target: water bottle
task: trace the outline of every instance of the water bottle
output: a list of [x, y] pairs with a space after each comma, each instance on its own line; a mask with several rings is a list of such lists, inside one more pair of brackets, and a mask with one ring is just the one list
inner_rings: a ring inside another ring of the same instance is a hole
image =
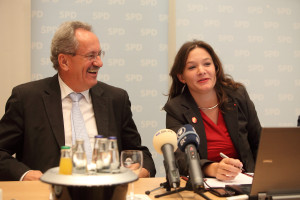
[[104, 137], [103, 135], [97, 135], [93, 138], [95, 138], [94, 141], [94, 145], [92, 157], [92, 161], [90, 165], [88, 167], [89, 172], [94, 173], [96, 172], [96, 163], [98, 155], [99, 148], [101, 144], [100, 145], [101, 139], [101, 138], [105, 138]]
[[75, 149], [73, 153], [73, 173], [78, 174], [86, 174], [87, 170], [87, 161], [86, 154], [84, 148], [84, 140], [82, 139], [77, 139]]
[[59, 165], [59, 174], [70, 175], [72, 174], [72, 161], [70, 147], [68, 146], [62, 146], [61, 149], [61, 155]]
[[109, 140], [109, 144], [108, 149], [111, 155], [111, 162], [110, 166], [111, 172], [118, 172], [119, 170], [120, 163], [119, 158], [119, 153], [118, 149], [117, 138], [114, 136], [110, 136], [108, 140]]
[[99, 138], [99, 146], [96, 161], [96, 170], [98, 173], [105, 172], [109, 172], [111, 160], [111, 156], [108, 150], [108, 139], [103, 137], [104, 138]]

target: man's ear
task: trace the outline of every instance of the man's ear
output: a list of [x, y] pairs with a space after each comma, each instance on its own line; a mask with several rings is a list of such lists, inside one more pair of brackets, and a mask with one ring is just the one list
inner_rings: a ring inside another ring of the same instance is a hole
[[64, 54], [59, 54], [58, 57], [59, 67], [60, 65], [61, 70], [66, 71], [70, 70], [69, 69], [69, 62], [68, 55]]
[[183, 74], [177, 74], [177, 78], [180, 79], [178, 80], [184, 84], [186, 83], [185, 78], [184, 80]]

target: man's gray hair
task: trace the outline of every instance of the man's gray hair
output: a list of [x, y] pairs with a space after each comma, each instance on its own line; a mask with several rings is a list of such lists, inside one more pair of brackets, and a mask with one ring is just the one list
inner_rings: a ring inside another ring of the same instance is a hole
[[82, 29], [93, 32], [92, 31], [92, 26], [86, 23], [78, 21], [69, 21], [62, 24], [61, 24], [55, 33], [51, 44], [51, 54], [50, 58], [53, 64], [54, 70], [58, 70], [59, 67], [58, 56], [60, 53], [69, 54], [75, 54], [79, 44], [75, 36], [75, 33], [76, 29]]

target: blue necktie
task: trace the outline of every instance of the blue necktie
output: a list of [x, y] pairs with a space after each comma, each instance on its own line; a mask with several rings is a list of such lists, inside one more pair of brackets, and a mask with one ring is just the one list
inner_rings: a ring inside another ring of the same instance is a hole
[[75, 93], [73, 92], [69, 94], [69, 95], [72, 100], [71, 122], [72, 126], [72, 142], [74, 146], [75, 144], [76, 139], [83, 139], [84, 141], [84, 146], [87, 158], [88, 163], [91, 163], [92, 155], [92, 150], [91, 145], [88, 134], [87, 133], [84, 120], [81, 112], [79, 106], [79, 102], [82, 98], [84, 96], [80, 93]]

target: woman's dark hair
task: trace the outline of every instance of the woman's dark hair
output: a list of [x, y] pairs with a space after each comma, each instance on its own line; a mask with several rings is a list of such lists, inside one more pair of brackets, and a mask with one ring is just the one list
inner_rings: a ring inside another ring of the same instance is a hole
[[184, 43], [179, 50], [175, 58], [173, 65], [169, 74], [172, 79], [172, 83], [170, 88], [168, 97], [168, 101], [173, 98], [181, 94], [186, 88], [183, 87], [186, 85], [179, 81], [177, 75], [183, 73], [189, 53], [196, 48], [203, 48], [209, 53], [212, 58], [215, 67], [216, 75], [216, 81], [215, 88], [217, 96], [221, 110], [226, 109], [227, 96], [224, 90], [225, 87], [235, 89], [243, 84], [234, 81], [230, 75], [224, 73], [223, 67], [221, 62], [219, 58], [213, 49], [210, 45], [203, 41], [198, 40], [194, 40], [189, 42]]

